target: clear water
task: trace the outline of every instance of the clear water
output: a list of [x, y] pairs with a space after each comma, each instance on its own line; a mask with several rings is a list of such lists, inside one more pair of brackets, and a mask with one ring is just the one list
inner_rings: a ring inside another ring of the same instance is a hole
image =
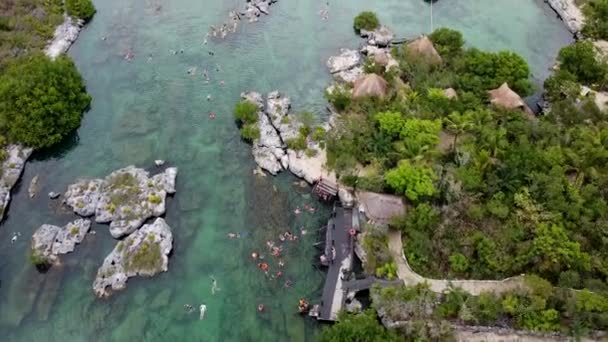
[[[313, 266], [317, 236], [313, 233], [330, 211], [318, 204], [288, 175], [258, 179], [252, 175], [253, 163], [248, 146], [240, 141], [230, 113], [242, 90], [254, 89], [263, 92], [279, 89], [291, 96], [295, 110], [311, 110], [320, 117], [325, 114], [322, 90], [330, 80], [323, 62], [341, 47], [355, 47], [360, 43], [351, 30], [352, 19], [360, 10], [372, 9], [401, 36], [413, 36], [430, 30], [429, 7], [421, 0], [330, 1], [330, 20], [322, 21], [318, 13], [326, 1], [282, 0], [272, 7], [272, 15], [253, 25], [245, 24], [228, 40], [201, 45], [208, 25], [223, 23], [230, 9], [244, 4], [244, 0], [96, 0], [97, 14], [70, 52], [86, 80], [94, 102], [77, 133], [57, 149], [36, 154], [25, 170], [22, 184], [17, 187], [6, 219], [0, 227], [0, 333], [3, 341], [311, 341], [319, 325], [296, 314], [297, 298], [304, 297], [318, 301], [324, 274]], [[165, 159], [180, 169], [177, 194], [169, 203], [166, 219], [173, 228], [175, 243], [169, 271], [152, 279], [130, 279], [127, 289], [105, 300], [95, 299], [91, 287], [96, 270], [115, 243], [104, 225], [94, 225], [97, 232], [63, 260], [64, 265], [40, 276], [27, 261], [30, 235], [41, 223], [64, 224], [75, 216], [45, 196], [48, 191], [65, 191], [66, 186], [79, 177], [100, 177], [130, 163], [153, 170], [153, 159]], [[544, 78], [560, 46], [571, 41], [568, 32], [541, 0], [442, 0], [434, 6], [434, 25], [461, 29], [469, 44], [492, 50], [511, 49], [525, 56], [531, 63], [537, 82]], [[264, 242], [289, 229], [295, 232], [303, 226], [311, 232], [295, 244], [286, 245], [283, 280], [268, 280], [249, 257], [252, 250], [264, 251]], [[207, 304], [207, 318], [200, 322], [196, 313], [186, 314], [183, 304]], [[40, 174], [40, 193], [33, 201], [27, 197], [27, 185], [35, 174]], [[293, 215], [293, 209], [307, 203], [321, 208], [317, 214]], [[245, 237], [234, 241], [225, 236], [229, 232], [244, 232]], [[205, 84], [201, 74], [204, 67], [210, 70], [211, 84]], [[211, 276], [215, 277], [221, 290], [212, 296]], [[136, 57], [128, 63], [122, 57], [130, 49]], [[22, 233], [16, 244], [9, 243], [13, 232]], [[197, 67], [197, 77], [186, 75], [190, 67]], [[295, 285], [287, 290], [282, 281], [292, 279]], [[267, 310], [261, 314], [255, 309], [262, 302]], [[218, 114], [216, 120], [208, 120], [209, 110]], [[170, 50], [185, 50], [174, 56]]]

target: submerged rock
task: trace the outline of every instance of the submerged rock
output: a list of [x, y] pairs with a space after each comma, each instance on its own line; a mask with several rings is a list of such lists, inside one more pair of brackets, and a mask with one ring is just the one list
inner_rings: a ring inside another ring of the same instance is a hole
[[57, 261], [57, 255], [71, 253], [74, 249], [76, 244], [81, 243], [89, 230], [91, 225], [91, 221], [86, 219], [78, 219], [62, 227], [46, 224], [44, 224], [35, 231], [32, 237], [32, 242], [31, 247], [33, 252], [38, 256], [52, 262]]
[[85, 22], [77, 18], [76, 20], [64, 14], [64, 22], [55, 29], [53, 40], [48, 44], [44, 51], [46, 55], [52, 59], [54, 59], [64, 52], [66, 52], [77, 38], [81, 29]]
[[19, 145], [9, 145], [2, 148], [2, 150], [6, 156], [1, 166], [0, 185], [0, 221], [4, 218], [5, 211], [10, 201], [10, 192], [21, 176], [25, 163], [31, 154], [33, 150]]
[[175, 193], [175, 183], [178, 169], [173, 167], [168, 168], [163, 172], [150, 178], [147, 171], [133, 166], [129, 166], [112, 173], [104, 179], [82, 180], [69, 186], [65, 194], [64, 202], [74, 210], [77, 214], [85, 217], [95, 214], [95, 221], [99, 223], [110, 223], [110, 232], [113, 237], [118, 238], [129, 234], [141, 226], [148, 218], [165, 214], [166, 195]]
[[30, 182], [28, 189], [28, 194], [30, 198], [36, 197], [35, 196], [38, 190], [38, 186], [39, 176], [37, 175], [35, 175]]
[[128, 278], [136, 276], [152, 276], [160, 272], [166, 272], [168, 269], [168, 256], [172, 249], [172, 243], [173, 241], [171, 229], [165, 221], [161, 218], [157, 218], [153, 223], [144, 225], [122, 241], [118, 242], [116, 246], [113, 250], [105, 259], [102, 265], [99, 269], [95, 280], [93, 284], [93, 289], [96, 295], [100, 297], [105, 297], [110, 295], [111, 291], [106, 288], [110, 287], [113, 290], [120, 290], [125, 288]]

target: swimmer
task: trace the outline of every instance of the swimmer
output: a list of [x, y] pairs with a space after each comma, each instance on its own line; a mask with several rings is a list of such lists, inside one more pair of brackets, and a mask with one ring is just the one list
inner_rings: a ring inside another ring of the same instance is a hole
[[270, 240], [268, 240], [267, 239], [266, 244], [269, 249], [272, 249], [274, 246], [274, 242]]
[[184, 308], [187, 312], [188, 313], [192, 313], [194, 311], [194, 307], [192, 305], [188, 304], [184, 304]]
[[15, 243], [17, 241], [18, 235], [15, 233], [14, 233], [11, 239], [11, 244]]
[[205, 304], [201, 304], [199, 308], [199, 313], [200, 311], [199, 318], [201, 320], [203, 320], [206, 312], [207, 308]]
[[214, 52], [210, 51], [207, 53], [211, 56], [214, 56]]
[[206, 101], [210, 101], [212, 98], [210, 94], [208, 94], [206, 99], [208, 100]]
[[212, 283], [212, 287], [211, 289], [212, 295], [215, 295], [215, 293], [220, 291], [221, 290], [217, 285], [217, 280], [212, 276], [211, 275]]
[[278, 266], [281, 267], [283, 267], [285, 264], [283, 260], [279, 260], [278, 262]]
[[255, 260], [259, 257], [259, 254], [256, 252], [252, 252], [251, 254], [251, 258]]
[[237, 238], [237, 234], [233, 233], [228, 233], [228, 237], [231, 239]]
[[103, 41], [104, 41], [108, 38], [106, 36], [102, 36], [101, 39]]
[[306, 235], [308, 232], [306, 229], [301, 229], [301, 235]]
[[259, 263], [258, 266], [261, 270], [266, 271], [268, 271], [269, 267], [267, 263], [263, 262], [264, 263]]
[[282, 271], [277, 271], [276, 276], [278, 278], [282, 277], [283, 274]]
[[257, 308], [258, 312], [263, 312], [265, 308], [264, 304], [258, 304]]
[[219, 86], [224, 86], [225, 84], [225, 83], [222, 79], [219, 84], [221, 85]]
[[[208, 118], [212, 120], [215, 119], [216, 116], [213, 112], [209, 112], [208, 116], [210, 117]], [[236, 238], [236, 235], [235, 236]]]
[[293, 282], [289, 279], [287, 280], [286, 280], [284, 285], [286, 288], [290, 288], [293, 284]]
[[203, 42], [203, 45], [207, 45], [208, 42], [206, 38], [205, 38]]
[[280, 234], [279, 235], [279, 240], [281, 241], [285, 241], [285, 237], [283, 233], [282, 233]]
[[299, 207], [297, 207], [294, 211], [295, 214], [298, 215], [302, 212], [301, 211]]
[[182, 49], [180, 49], [180, 53], [183, 54], [184, 52], [184, 50]]

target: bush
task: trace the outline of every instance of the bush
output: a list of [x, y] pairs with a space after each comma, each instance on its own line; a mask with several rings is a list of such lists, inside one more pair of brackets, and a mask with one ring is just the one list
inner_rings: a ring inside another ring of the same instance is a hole
[[379, 323], [376, 312], [372, 309], [368, 309], [362, 313], [356, 314], [341, 313], [338, 318], [338, 323], [323, 330], [320, 335], [318, 341], [321, 342], [339, 342], [343, 341], [356, 342], [375, 342], [373, 341], [394, 342], [399, 341], [396, 335], [392, 332], [386, 329]]
[[597, 54], [596, 49], [592, 42], [588, 41], [579, 41], [574, 44], [567, 46], [561, 49], [558, 56], [558, 60], [560, 63], [560, 69], [569, 72], [576, 77], [578, 81], [587, 84], [600, 83], [604, 82], [608, 71], [608, 65], [597, 60]]
[[158, 196], [154, 194], [153, 194], [149, 196], [148, 199], [149, 202], [155, 204], [160, 204], [162, 201], [161, 197]]
[[464, 273], [468, 270], [469, 266], [468, 260], [467, 259], [463, 254], [459, 253], [454, 253], [449, 257], [450, 267], [455, 273], [461, 274]]
[[452, 59], [461, 53], [464, 45], [464, 40], [462, 34], [458, 31], [453, 30], [446, 28], [439, 28], [434, 31], [429, 37], [438, 52], [443, 58]]
[[0, 78], [0, 122], [10, 140], [22, 143], [31, 147], [38, 148], [47, 147], [57, 143], [64, 137], [79, 126], [83, 111], [89, 106], [91, 99], [86, 92], [83, 80], [72, 61], [66, 56], [61, 56], [54, 61], [41, 54], [36, 54], [30, 57], [20, 59], [10, 65], [4, 74]]
[[422, 197], [429, 197], [434, 195], [437, 191], [433, 183], [437, 177], [433, 170], [426, 166], [414, 165], [406, 160], [402, 160], [397, 168], [391, 170], [386, 173], [386, 183], [399, 194], [404, 194], [409, 200], [416, 201]]
[[346, 89], [339, 87], [335, 87], [332, 93], [326, 92], [325, 95], [328, 101], [339, 111], [344, 111], [350, 106], [352, 101], [352, 97], [350, 91]]
[[260, 131], [256, 123], [251, 123], [245, 125], [241, 127], [240, 131], [242, 138], [246, 140], [251, 142], [255, 140], [260, 138]]
[[598, 39], [608, 39], [608, 0], [592, 0], [583, 9], [586, 16], [585, 21], [585, 25], [582, 31], [584, 35]]
[[240, 102], [235, 106], [234, 113], [236, 120], [240, 123], [244, 125], [248, 124], [257, 123], [258, 119], [258, 106], [254, 103], [250, 101], [245, 100]]
[[368, 11], [364, 11], [355, 17], [354, 22], [354, 29], [358, 34], [362, 29], [364, 30], [371, 31], [377, 28], [380, 24], [379, 20], [377, 16], [374, 12]]
[[50, 267], [50, 261], [41, 254], [36, 250], [32, 248], [30, 251], [29, 258], [30, 263], [36, 267], [37, 269], [41, 271], [46, 270]]
[[287, 147], [290, 149], [297, 151], [301, 151], [306, 149], [307, 147], [306, 137], [302, 136], [304, 135], [300, 135], [296, 138], [288, 139], [286, 142]]
[[96, 11], [96, 10], [91, 0], [65, 0], [65, 4], [66, 10], [69, 16], [78, 18], [87, 21], [92, 18]]

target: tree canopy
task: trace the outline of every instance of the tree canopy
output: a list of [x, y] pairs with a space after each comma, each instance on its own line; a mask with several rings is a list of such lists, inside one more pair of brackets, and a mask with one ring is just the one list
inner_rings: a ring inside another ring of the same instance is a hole
[[86, 21], [92, 18], [96, 11], [96, 10], [91, 0], [65, 0], [65, 5], [68, 15], [81, 19]]
[[39, 53], [18, 60], [11, 64], [0, 77], [0, 127], [11, 141], [19, 142], [35, 148], [47, 147], [56, 143], [79, 126], [83, 111], [89, 106], [91, 99], [86, 92], [83, 80], [72, 61], [67, 56], [61, 56], [54, 61]]
[[397, 336], [393, 333], [386, 330], [379, 322], [375, 311], [370, 309], [360, 314], [356, 314], [340, 313], [338, 322], [332, 326], [323, 330], [318, 340], [320, 342], [385, 342], [398, 341]]
[[380, 25], [380, 21], [375, 13], [370, 11], [364, 11], [355, 17], [354, 22], [354, 28], [356, 32], [359, 32], [361, 29], [370, 31], [376, 29]]

